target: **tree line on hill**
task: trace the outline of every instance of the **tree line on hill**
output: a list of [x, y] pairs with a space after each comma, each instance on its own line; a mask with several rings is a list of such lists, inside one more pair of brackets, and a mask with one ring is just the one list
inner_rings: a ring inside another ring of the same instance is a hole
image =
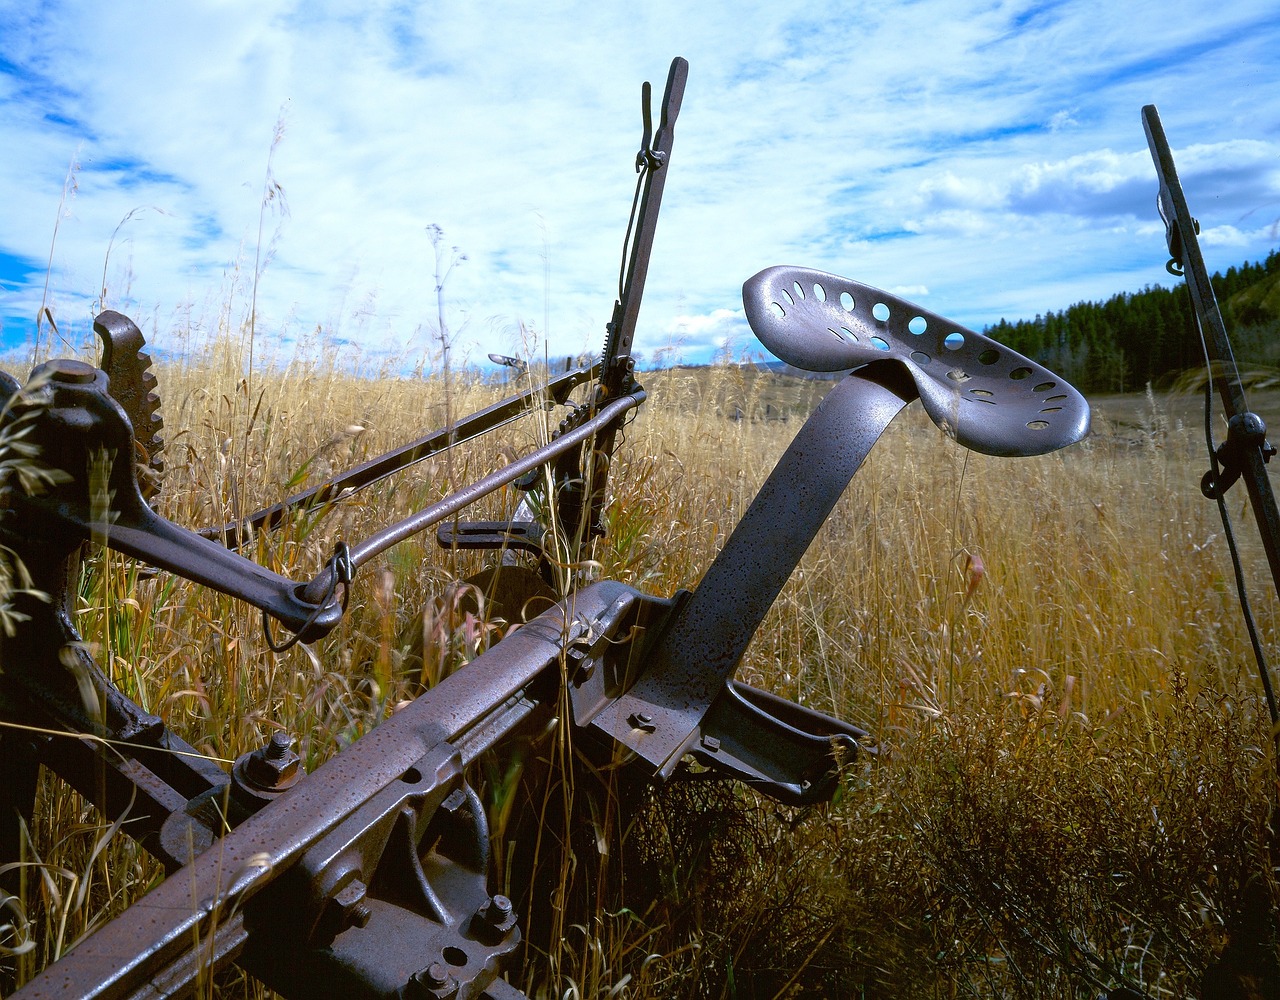
[[[1204, 355], [1184, 282], [1172, 289], [1151, 285], [1138, 292], [1117, 294], [1104, 302], [1081, 302], [1062, 310], [1011, 323], [1004, 319], [984, 329], [985, 334], [1052, 369], [1085, 393], [1140, 391], [1149, 383], [1160, 387], [1187, 370], [1203, 366]], [[1280, 251], [1272, 251], [1262, 263], [1247, 263], [1210, 276], [1238, 361], [1243, 365], [1277, 364], [1280, 354]]]

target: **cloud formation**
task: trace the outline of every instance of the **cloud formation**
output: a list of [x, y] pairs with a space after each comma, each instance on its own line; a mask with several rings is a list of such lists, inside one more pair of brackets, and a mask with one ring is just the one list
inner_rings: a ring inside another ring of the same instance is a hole
[[1275, 87], [1280, 15], [1264, 0], [1099, 4], [1097, 0], [873, 3], [687, 5], [660, 1], [625, 11], [571, 0], [552, 5], [382, 2], [199, 0], [189, 3], [0, 0], [0, 187], [0, 342], [29, 344], [48, 275], [49, 303], [74, 346], [100, 303], [134, 313], [161, 348], [177, 349], [177, 329], [207, 335], [245, 315], [257, 275], [258, 326], [280, 347], [320, 329], [371, 356], [429, 351], [436, 314], [432, 224], [465, 256], [446, 281], [448, 325], [471, 356], [525, 349], [530, 329], [557, 355], [597, 349], [612, 306], [640, 135], [639, 82], [649, 78], [660, 94], [670, 57], [684, 54], [692, 65], [635, 347], [648, 354], [674, 344], [691, 361], [748, 337], [740, 317], [740, 283], [777, 262], [811, 266], [886, 287], [927, 287], [931, 307], [972, 328], [1168, 280], [1139, 108], [1159, 104], [1213, 268], [1264, 255], [1276, 246], [1280, 204], [1280, 96]]

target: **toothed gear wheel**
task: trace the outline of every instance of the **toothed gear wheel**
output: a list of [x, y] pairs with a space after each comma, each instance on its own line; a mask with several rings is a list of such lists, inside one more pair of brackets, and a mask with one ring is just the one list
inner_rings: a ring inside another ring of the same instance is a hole
[[103, 343], [102, 369], [109, 377], [110, 394], [123, 408], [133, 426], [139, 487], [144, 498], [148, 500], [158, 492], [164, 466], [161, 454], [164, 444], [156, 375], [150, 370], [152, 363], [150, 355], [144, 351], [145, 340], [140, 330], [128, 317], [113, 311], [104, 311], [95, 319], [94, 328]]

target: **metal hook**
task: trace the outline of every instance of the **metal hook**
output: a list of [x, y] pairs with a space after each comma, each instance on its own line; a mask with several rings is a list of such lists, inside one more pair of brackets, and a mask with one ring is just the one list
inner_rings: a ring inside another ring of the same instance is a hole
[[[1164, 188], [1157, 195], [1157, 208], [1166, 230], [1166, 241], [1171, 258], [1165, 264], [1167, 272], [1176, 277], [1184, 277], [1185, 269], [1183, 258], [1184, 250], [1184, 240], [1176, 222], [1167, 211], [1164, 199]], [[1191, 222], [1195, 236], [1200, 235], [1200, 225], [1198, 220], [1193, 218]]]
[[[662, 165], [663, 159], [662, 154], [654, 151], [652, 147], [652, 119], [651, 100], [652, 90], [650, 82], [644, 81], [642, 88], [642, 110], [643, 131], [641, 148], [636, 157], [636, 172], [641, 172], [646, 169], [653, 170], [657, 169]], [[666, 125], [666, 110], [664, 106], [662, 124]]]

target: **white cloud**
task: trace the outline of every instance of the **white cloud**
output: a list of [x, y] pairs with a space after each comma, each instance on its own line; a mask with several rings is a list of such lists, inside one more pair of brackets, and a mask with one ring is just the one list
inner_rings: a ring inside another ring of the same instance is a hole
[[936, 210], [963, 208], [986, 209], [1000, 207], [1008, 200], [1009, 182], [1002, 184], [988, 177], [974, 176], [961, 178], [949, 170], [938, 176], [926, 177], [919, 187], [919, 201], [925, 207]]
[[1252, 241], [1251, 234], [1244, 232], [1232, 225], [1224, 225], [1201, 231], [1199, 239], [1202, 245], [1206, 247], [1248, 247]]
[[715, 354], [727, 352], [735, 356], [742, 351], [761, 353], [763, 349], [752, 333], [742, 308], [734, 310], [720, 308], [705, 314], [692, 315], [684, 314], [675, 316], [665, 330], [666, 343], [657, 345], [673, 347], [677, 356], [690, 359], [704, 359]]
[[676, 316], [666, 332], [682, 337], [725, 336], [722, 332], [726, 327], [740, 324], [743, 320], [743, 310], [716, 309], [711, 314], [694, 316], [686, 315]]
[[1048, 125], [1050, 130], [1056, 132], [1061, 130], [1080, 125], [1074, 116], [1076, 111], [1072, 110], [1063, 109], [1055, 113], [1050, 117]]
[[84, 329], [100, 284], [107, 243], [123, 217], [143, 205], [117, 236], [107, 277], [111, 302], [156, 320], [162, 342], [175, 315], [190, 311], [212, 328], [234, 287], [236, 311], [246, 309], [271, 135], [283, 105], [285, 130], [272, 165], [292, 212], [286, 220], [269, 211], [263, 231], [275, 254], [259, 283], [260, 328], [295, 335], [322, 323], [371, 350], [419, 345], [435, 322], [434, 259], [426, 227], [435, 222], [468, 256], [446, 283], [450, 325], [475, 354], [507, 347], [522, 323], [549, 337], [557, 355], [598, 345], [611, 309], [639, 137], [639, 81], [650, 78], [660, 94], [671, 55], [687, 55], [692, 66], [635, 346], [652, 353], [678, 332], [694, 352], [716, 347], [716, 317], [738, 308], [741, 281], [771, 263], [808, 265], [889, 287], [928, 286], [937, 309], [975, 326], [1025, 304], [1030, 313], [1165, 280], [1151, 169], [1137, 109], [1158, 102], [1194, 208], [1209, 233], [1228, 225], [1240, 233], [1221, 266], [1268, 251], [1280, 211], [1277, 141], [1264, 124], [1280, 120], [1280, 94], [1272, 86], [1280, 24], [1266, 3], [1226, 0], [1208, 14], [1188, 0], [1130, 5], [923, 2], [885, 7], [845, 1], [799, 11], [775, 4], [647, 5], [622, 14], [578, 1], [549, 6], [391, 3], [51, 2], [33, 6], [0, 2], [1, 253], [35, 266], [16, 288], [0, 286], [0, 317], [9, 329], [35, 315], [66, 166], [79, 147], [78, 189], [59, 225], [51, 284], [60, 316]]

